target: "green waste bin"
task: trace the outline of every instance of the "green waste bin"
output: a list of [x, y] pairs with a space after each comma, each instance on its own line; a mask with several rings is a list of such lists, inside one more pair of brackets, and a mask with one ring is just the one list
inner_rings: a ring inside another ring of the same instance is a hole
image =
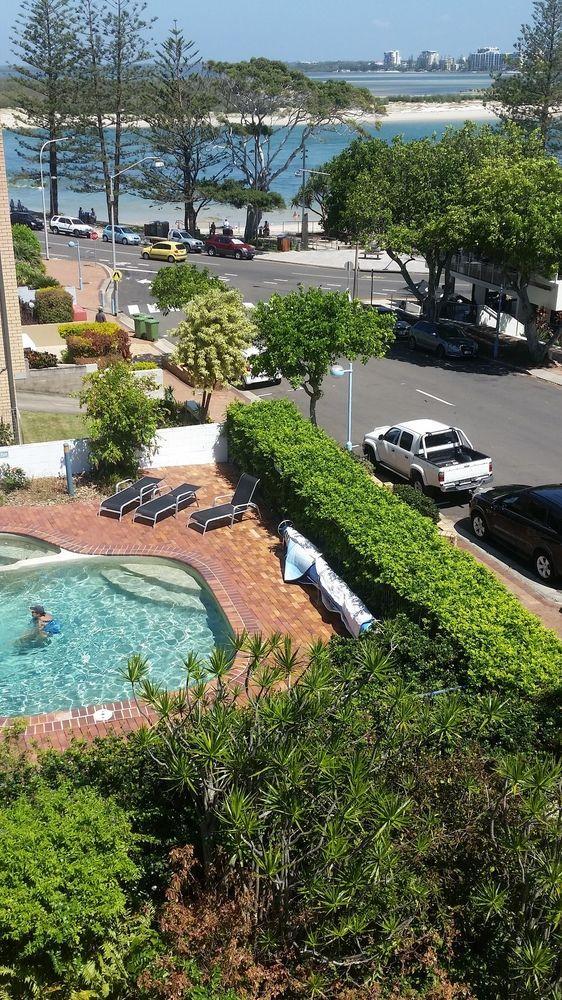
[[144, 320], [145, 334], [147, 340], [156, 341], [159, 336], [159, 320], [152, 316], [146, 316]]
[[140, 313], [133, 317], [134, 325], [134, 332], [135, 336], [143, 340], [146, 336], [146, 330], [145, 323], [148, 317], [144, 314]]

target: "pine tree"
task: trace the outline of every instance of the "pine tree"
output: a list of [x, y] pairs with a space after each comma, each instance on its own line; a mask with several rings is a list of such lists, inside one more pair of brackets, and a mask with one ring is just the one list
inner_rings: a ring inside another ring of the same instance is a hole
[[562, 0], [535, 0], [533, 7], [533, 19], [531, 23], [523, 25], [516, 45], [517, 75], [497, 74], [488, 101], [504, 121], [513, 121], [527, 129], [540, 131], [544, 147], [553, 150], [560, 149], [562, 141]]
[[[39, 166], [39, 147], [46, 141], [60, 138], [67, 133], [70, 117], [70, 107], [73, 84], [73, 68], [76, 63], [76, 16], [72, 0], [24, 0], [15, 21], [12, 37], [12, 43], [18, 62], [12, 66], [12, 81], [16, 95], [18, 109], [16, 120], [22, 134], [20, 155], [25, 165], [20, 175], [38, 184], [40, 179]], [[56, 142], [50, 142], [46, 159], [50, 180], [50, 215], [59, 213], [58, 172], [62, 150]]]
[[[147, 36], [152, 22], [144, 19], [145, 3], [134, 0], [111, 0], [111, 5], [96, 6], [95, 0], [84, 0], [83, 7], [85, 42], [80, 61], [80, 84], [76, 96], [76, 138], [72, 151], [72, 186], [83, 193], [103, 189], [105, 193], [108, 219], [110, 215], [111, 193], [111, 177], [142, 155], [137, 138], [131, 131], [131, 126], [142, 112], [142, 96], [145, 89], [146, 62], [149, 55]], [[119, 221], [119, 199], [122, 178], [116, 177], [114, 183], [115, 222]]]
[[155, 154], [164, 161], [164, 168], [146, 168], [138, 185], [139, 192], [154, 201], [168, 203], [182, 203], [184, 207], [184, 225], [191, 233], [196, 229], [198, 212], [211, 200], [201, 184], [202, 180], [212, 183], [222, 181], [229, 167], [225, 163], [224, 148], [216, 146], [221, 130], [212, 124], [212, 112], [216, 106], [217, 95], [213, 79], [198, 70], [200, 59], [193, 42], [186, 39], [175, 22], [157, 53], [148, 103], [150, 110], [143, 115], [150, 128], [147, 138]]

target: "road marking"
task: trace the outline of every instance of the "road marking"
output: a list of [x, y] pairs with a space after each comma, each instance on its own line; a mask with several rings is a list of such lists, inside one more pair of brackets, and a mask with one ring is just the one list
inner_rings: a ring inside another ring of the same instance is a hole
[[455, 406], [455, 404], [447, 401], [439, 397], [433, 395], [423, 390], [416, 388], [416, 392], [426, 396], [446, 405], [451, 406]]
[[278, 278], [276, 279], [277, 283], [288, 283], [289, 279]]
[[225, 272], [225, 276], [230, 277], [238, 277], [238, 275], [237, 274]]
[[135, 279], [137, 283], [142, 284], [152, 284], [151, 280], [149, 279]]
[[271, 396], [274, 394], [271, 392], [267, 392], [263, 393], [255, 393], [261, 398], [262, 398], [266, 396]]
[[263, 280], [262, 285], [275, 285], [278, 283], [275, 281], [264, 281]]

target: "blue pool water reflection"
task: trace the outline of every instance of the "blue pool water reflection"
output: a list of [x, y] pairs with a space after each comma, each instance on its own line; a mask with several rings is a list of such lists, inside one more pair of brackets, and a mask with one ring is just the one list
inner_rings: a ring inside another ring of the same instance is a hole
[[[150, 679], [173, 690], [184, 680], [182, 661], [191, 650], [207, 657], [215, 645], [226, 645], [231, 634], [230, 627], [215, 599], [202, 580], [192, 570], [172, 561], [132, 557], [55, 560], [39, 565], [0, 570], [0, 715], [26, 715], [127, 698], [132, 691], [120, 674], [133, 652], [145, 655], [151, 663]], [[42, 644], [17, 640], [30, 629], [30, 605], [40, 603], [61, 622], [61, 633]]]

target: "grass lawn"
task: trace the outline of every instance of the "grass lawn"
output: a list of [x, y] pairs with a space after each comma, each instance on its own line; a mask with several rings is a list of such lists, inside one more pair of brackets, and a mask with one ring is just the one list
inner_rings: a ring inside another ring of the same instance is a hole
[[28, 443], [78, 438], [86, 436], [85, 420], [81, 414], [20, 411], [23, 439], [24, 443]]

